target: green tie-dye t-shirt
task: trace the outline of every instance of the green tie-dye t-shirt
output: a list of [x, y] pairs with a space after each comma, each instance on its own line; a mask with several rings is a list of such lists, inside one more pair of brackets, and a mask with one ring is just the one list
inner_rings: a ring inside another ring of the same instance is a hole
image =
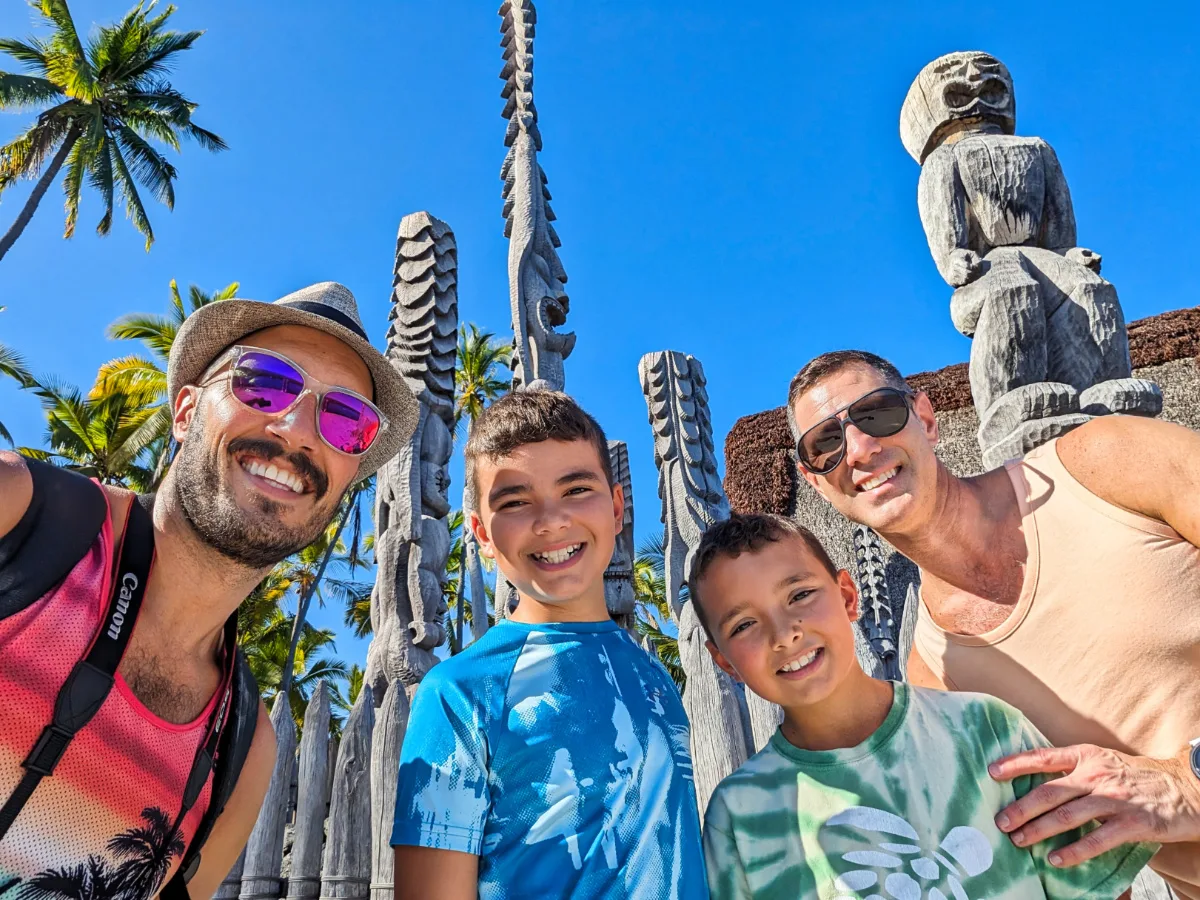
[[777, 731], [768, 745], [718, 786], [707, 807], [704, 841], [712, 898], [914, 900], [1031, 900], [1035, 898], [1115, 898], [1127, 889], [1157, 847], [1131, 844], [1072, 868], [1056, 869], [1046, 860], [1050, 851], [1080, 837], [1077, 831], [1025, 849], [1018, 848], [994, 825], [994, 815], [1045, 778], [1024, 777], [1004, 784], [988, 776], [988, 763], [1019, 750], [1048, 746], [1048, 742], [1019, 711], [988, 695], [936, 691], [896, 684], [893, 706], [881, 727], [858, 747], [818, 752], [797, 749]]

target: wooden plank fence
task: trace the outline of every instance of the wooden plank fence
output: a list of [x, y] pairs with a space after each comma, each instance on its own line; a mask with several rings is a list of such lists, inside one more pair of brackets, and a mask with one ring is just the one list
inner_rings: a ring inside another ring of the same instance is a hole
[[[392, 851], [389, 843], [400, 747], [408, 720], [408, 698], [401, 684], [389, 690], [377, 712], [371, 687], [364, 685], [346, 721], [340, 742], [330, 738], [330, 691], [323, 681], [315, 690], [306, 709], [304, 733], [297, 752], [295, 724], [286, 700], [277, 698], [270, 715], [278, 744], [278, 755], [263, 806], [246, 847], [213, 896], [215, 900], [367, 900], [372, 895], [390, 900], [392, 893]], [[372, 782], [377, 786], [373, 805]], [[284, 840], [290, 830], [290, 845]]]

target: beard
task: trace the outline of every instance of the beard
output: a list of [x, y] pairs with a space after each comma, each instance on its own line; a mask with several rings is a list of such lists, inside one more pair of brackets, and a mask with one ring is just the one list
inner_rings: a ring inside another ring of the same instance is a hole
[[222, 477], [221, 450], [207, 442], [202, 403], [194, 416], [190, 438], [182, 444], [172, 467], [177, 498], [185, 519], [202, 542], [233, 562], [250, 569], [268, 569], [317, 540], [329, 525], [337, 509], [337, 502], [329, 508], [322, 508], [321, 500], [328, 491], [328, 478], [303, 454], [286, 454], [282, 446], [273, 441], [243, 438], [233, 440], [226, 451], [230, 465], [238, 465], [233, 454], [247, 449], [266, 459], [284, 457], [313, 484], [317, 507], [307, 521], [299, 525], [287, 526], [281, 521], [285, 506], [262, 495], [252, 498], [250, 510], [239, 506]]

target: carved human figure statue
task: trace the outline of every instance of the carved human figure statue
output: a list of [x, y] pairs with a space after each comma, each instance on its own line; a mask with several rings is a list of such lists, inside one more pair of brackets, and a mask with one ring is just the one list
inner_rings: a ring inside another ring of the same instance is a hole
[[973, 396], [981, 420], [980, 444], [989, 467], [1085, 421], [1089, 415], [1119, 412], [1158, 414], [1162, 397], [1153, 383], [1132, 379], [1125, 319], [1114, 286], [1100, 276], [1101, 255], [1077, 245], [1076, 226], [1069, 188], [1053, 148], [1041, 138], [1015, 136], [1015, 102], [1012, 79], [1005, 65], [988, 54], [972, 51], [947, 54], [923, 67], [910, 89], [901, 110], [900, 129], [903, 146], [922, 167], [918, 191], [919, 212], [938, 271], [955, 290], [951, 300], [951, 319], [963, 334], [974, 338], [969, 369]]
[[453, 402], [457, 320], [457, 252], [454, 234], [447, 224], [423, 211], [403, 217], [398, 236], [387, 354], [393, 365], [403, 374], [420, 407], [419, 423], [409, 443], [378, 472], [376, 492], [376, 557], [379, 568], [370, 608], [374, 636], [368, 652], [366, 678], [381, 701], [392, 681], [413, 688], [436, 662], [433, 650], [446, 639], [443, 620], [446, 609], [443, 590], [446, 562], [451, 546], [447, 517], [450, 511], [448, 464], [452, 453]]

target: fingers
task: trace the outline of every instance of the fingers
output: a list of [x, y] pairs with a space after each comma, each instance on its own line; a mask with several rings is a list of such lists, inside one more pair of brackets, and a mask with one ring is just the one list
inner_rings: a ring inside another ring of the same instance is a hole
[[995, 780], [1006, 781], [1021, 776], [1039, 773], [1067, 772], [1073, 770], [1080, 760], [1085, 745], [1078, 746], [1039, 748], [1006, 757], [989, 765], [989, 773]]
[[1075, 842], [1052, 852], [1046, 857], [1054, 867], [1070, 867], [1095, 858], [1122, 845], [1136, 842], [1139, 838], [1135, 824], [1131, 820], [1115, 817]]
[[1112, 804], [1104, 799], [1089, 795], [1085, 795], [1055, 808], [1012, 831], [1009, 835], [1014, 844], [1020, 847], [1026, 847], [1063, 833], [1080, 828], [1092, 820], [1112, 813]]
[[[1090, 793], [1086, 787], [1072, 782], [1066, 777], [1042, 784], [1001, 811], [995, 818], [997, 826], [1006, 833], [1014, 831], [1040, 816]], [[1049, 833], [1057, 834], [1066, 829], [1062, 828]]]

